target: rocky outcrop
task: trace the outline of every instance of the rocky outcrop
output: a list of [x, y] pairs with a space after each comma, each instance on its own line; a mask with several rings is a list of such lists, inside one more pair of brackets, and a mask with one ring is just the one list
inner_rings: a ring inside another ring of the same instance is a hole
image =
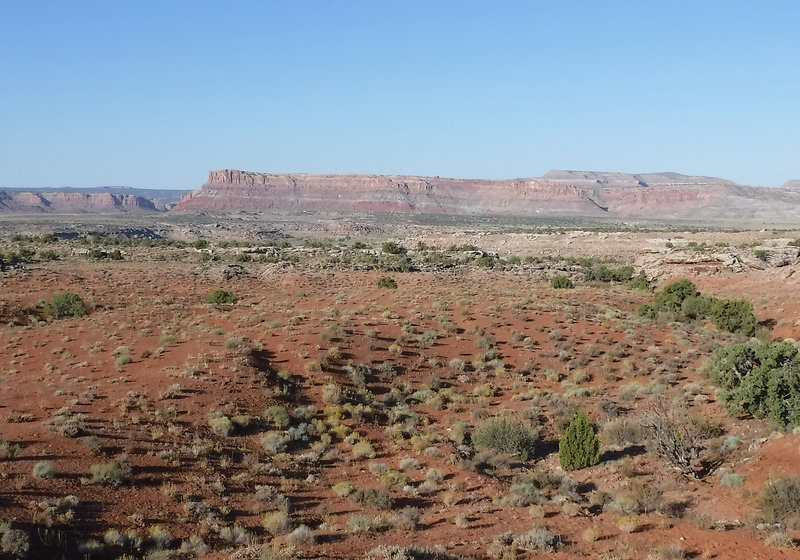
[[507, 180], [454, 179], [434, 177], [357, 175], [267, 174], [230, 170], [211, 171], [208, 180], [200, 189], [183, 197], [175, 211], [251, 209], [281, 211], [407, 212], [461, 214], [556, 215], [710, 219], [769, 219], [800, 220], [800, 192], [790, 188], [774, 189], [744, 186], [722, 179], [681, 175], [676, 173], [639, 174], [552, 171], [540, 178]]
[[65, 192], [42, 192], [11, 190], [0, 190], [0, 213], [47, 213], [70, 214], [165, 212], [168, 208], [159, 201], [131, 194], [91, 193]]

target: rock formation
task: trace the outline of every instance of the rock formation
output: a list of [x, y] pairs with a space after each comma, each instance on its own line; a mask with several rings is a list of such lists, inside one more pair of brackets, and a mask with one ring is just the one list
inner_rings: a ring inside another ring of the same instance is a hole
[[551, 171], [540, 178], [503, 180], [458, 179], [410, 176], [280, 174], [268, 174], [229, 170], [210, 171], [209, 179], [201, 188], [183, 197], [175, 211], [249, 209], [279, 211], [408, 212], [462, 214], [551, 215], [634, 217], [668, 219], [735, 220], [739, 219], [800, 221], [800, 190], [789, 187], [776, 189], [745, 186], [718, 178], [686, 176], [675, 173], [632, 174], [564, 171]]

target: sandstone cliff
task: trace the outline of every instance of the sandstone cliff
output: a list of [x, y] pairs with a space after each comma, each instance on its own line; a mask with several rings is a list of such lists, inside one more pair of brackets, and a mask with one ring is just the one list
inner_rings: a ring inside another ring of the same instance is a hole
[[210, 171], [208, 181], [198, 190], [186, 195], [176, 207], [176, 211], [254, 209], [278, 211], [408, 212], [464, 214], [551, 215], [608, 216], [677, 219], [765, 219], [800, 220], [800, 191], [789, 188], [774, 189], [744, 186], [718, 178], [686, 176], [674, 173], [640, 174], [552, 171], [540, 178], [507, 180], [454, 179], [434, 177], [357, 175], [267, 174], [230, 170]]

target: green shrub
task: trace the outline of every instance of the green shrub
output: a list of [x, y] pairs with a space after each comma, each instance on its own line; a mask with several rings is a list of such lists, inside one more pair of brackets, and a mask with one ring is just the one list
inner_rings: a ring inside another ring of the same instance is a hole
[[557, 289], [570, 289], [574, 288], [574, 284], [571, 279], [565, 276], [557, 275], [559, 276], [554, 276], [551, 280], [551, 284], [552, 288]]
[[292, 527], [288, 513], [286, 511], [278, 510], [264, 514], [262, 521], [262, 525], [269, 534], [276, 536], [288, 533]]
[[171, 334], [167, 333], [160, 337], [159, 342], [160, 346], [164, 347], [168, 347], [177, 344], [177, 340], [175, 336]]
[[397, 282], [393, 278], [389, 277], [383, 277], [379, 279], [377, 284], [379, 288], [384, 289], [397, 289]]
[[349, 496], [355, 489], [355, 486], [351, 483], [346, 481], [342, 481], [337, 483], [332, 486], [332, 489], [338, 496], [345, 497]]
[[708, 366], [709, 375], [722, 388], [721, 397], [730, 415], [751, 415], [757, 418], [768, 417], [782, 425], [800, 426], [800, 359], [797, 348], [787, 342], [770, 343], [765, 342], [754, 346], [743, 344], [733, 344], [717, 349], [715, 356]]
[[472, 442], [475, 447], [481, 449], [489, 449], [509, 454], [519, 455], [525, 461], [533, 456], [538, 438], [538, 433], [521, 422], [506, 418], [493, 418], [481, 424], [475, 431], [472, 437]]
[[637, 311], [638, 316], [649, 319], [653, 320], [657, 318], [659, 313], [657, 309], [652, 305], [646, 304], [642, 304]]
[[117, 348], [112, 355], [116, 356], [115, 365], [118, 369], [119, 368], [132, 362], [132, 358], [130, 348], [124, 346]]
[[724, 487], [731, 488], [736, 488], [740, 487], [744, 485], [745, 479], [744, 475], [737, 473], [725, 473], [720, 478], [720, 482]]
[[569, 425], [563, 437], [559, 443], [559, 459], [561, 467], [566, 471], [578, 470], [598, 464], [600, 459], [600, 443], [593, 426], [587, 415], [582, 410]]
[[91, 465], [90, 472], [93, 482], [105, 486], [118, 487], [124, 484], [130, 475], [130, 466], [126, 459], [118, 459], [111, 462]]
[[686, 298], [697, 295], [698, 291], [695, 285], [687, 279], [683, 279], [669, 284], [660, 291], [655, 294], [653, 307], [658, 311], [671, 311], [675, 312], [680, 311], [682, 303]]
[[381, 489], [370, 488], [368, 489], [359, 489], [350, 494], [349, 498], [356, 503], [362, 506], [378, 510], [391, 510], [394, 504], [394, 501], [388, 492]]
[[759, 504], [761, 509], [768, 521], [778, 523], [782, 522], [786, 517], [792, 514], [800, 514], [800, 483], [795, 476], [784, 478], [773, 478], [768, 481], [761, 493], [759, 500]]
[[478, 266], [484, 268], [494, 268], [496, 261], [493, 257], [489, 256], [483, 256], [478, 258], [473, 262]]
[[235, 427], [233, 423], [229, 417], [222, 415], [209, 418], [208, 422], [212, 431], [218, 435], [225, 436], [229, 436], [233, 434]]
[[372, 445], [368, 441], [362, 440], [353, 446], [352, 452], [353, 458], [357, 459], [368, 458], [373, 458], [377, 455]]
[[701, 319], [707, 316], [710, 312], [713, 300], [712, 298], [708, 298], [699, 294], [685, 297], [680, 308], [681, 313], [689, 319]]
[[271, 432], [262, 433], [260, 437], [263, 447], [268, 451], [272, 453], [281, 453], [285, 452], [290, 441], [290, 437], [282, 432], [270, 431]]
[[265, 412], [265, 417], [279, 429], [285, 429], [291, 424], [291, 417], [284, 407], [278, 405], [274, 405], [267, 408]]
[[733, 333], [741, 333], [747, 336], [753, 336], [756, 332], [758, 326], [758, 322], [753, 313], [753, 306], [747, 300], [741, 299], [734, 300], [722, 299], [714, 299], [710, 307], [708, 314], [712, 322], [717, 328]]
[[624, 266], [616, 268], [610, 268], [605, 265], [601, 265], [596, 268], [591, 268], [585, 271], [585, 279], [588, 281], [602, 282], [606, 283], [617, 282], [630, 282], [633, 277], [633, 266]]
[[736, 300], [708, 297], [702, 296], [689, 280], [684, 279], [667, 285], [661, 292], [655, 292], [653, 305], [643, 304], [638, 311], [639, 316], [654, 319], [662, 312], [680, 313], [685, 317], [691, 319], [700, 319], [708, 317], [717, 328], [724, 331], [752, 336], [756, 333], [758, 326], [757, 320], [753, 313], [753, 307], [747, 300], [741, 299]]
[[398, 255], [405, 254], [408, 250], [395, 242], [389, 241], [383, 243], [381, 248], [382, 252], [394, 255]]
[[70, 292], [63, 292], [53, 296], [50, 302], [44, 304], [44, 312], [54, 320], [81, 317], [87, 314], [88, 310], [84, 302], [77, 294]]
[[629, 283], [630, 287], [637, 290], [644, 291], [651, 291], [652, 287], [644, 271], [640, 271], [638, 275], [632, 278]]
[[229, 337], [224, 343], [224, 347], [227, 349], [236, 349], [241, 347], [243, 343], [242, 339], [239, 337]]
[[123, 256], [119, 250], [117, 249], [113, 251], [107, 252], [100, 249], [91, 249], [87, 254], [87, 260], [114, 260], [119, 261], [123, 260]]
[[207, 304], [220, 305], [231, 305], [237, 303], [238, 299], [236, 295], [232, 292], [220, 289], [216, 289], [212, 294], [207, 297], [205, 301]]

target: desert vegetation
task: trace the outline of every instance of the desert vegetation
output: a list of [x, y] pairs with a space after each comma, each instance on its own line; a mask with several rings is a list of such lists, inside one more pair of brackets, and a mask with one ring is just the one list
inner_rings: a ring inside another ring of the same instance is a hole
[[[706, 276], [675, 264], [652, 275], [632, 259], [487, 251], [458, 237], [437, 241], [310, 238], [263, 242], [210, 239], [123, 239], [91, 236], [66, 239], [29, 234], [3, 241], [0, 436], [0, 547], [8, 558], [459, 558], [635, 558], [730, 557], [731, 551], [765, 558], [778, 549], [793, 554], [800, 512], [796, 472], [799, 414], [796, 303], [772, 291], [761, 267], [739, 284], [737, 273]], [[87, 257], [89, 250], [120, 253], [123, 259]]]

